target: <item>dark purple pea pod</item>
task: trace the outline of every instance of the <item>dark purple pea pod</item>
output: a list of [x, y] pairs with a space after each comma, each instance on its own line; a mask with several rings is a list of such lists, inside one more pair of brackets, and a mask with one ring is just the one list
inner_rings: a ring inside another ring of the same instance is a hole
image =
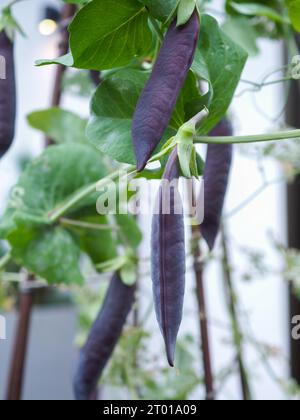
[[[15, 77], [14, 54], [14, 45], [3, 30], [0, 34], [0, 65], [5, 64], [5, 79], [0, 77], [0, 158], [7, 152], [13, 141], [15, 132], [16, 104], [16, 88]], [[3, 71], [1, 71], [1, 76], [3, 76]]]
[[198, 14], [195, 12], [187, 23], [181, 27], [176, 27], [176, 18], [169, 27], [149, 80], [146, 85], [139, 99], [133, 119], [132, 128], [132, 136], [137, 162], [137, 167], [138, 171], [142, 171], [145, 167], [152, 154], [160, 142], [169, 123], [178, 98], [193, 61], [199, 35], [200, 26]]
[[92, 82], [94, 85], [94, 86], [98, 87], [101, 83], [101, 79], [100, 72], [98, 71], [91, 70], [90, 73], [90, 78]]
[[93, 394], [96, 390], [99, 379], [103, 371], [112, 355], [115, 348], [120, 337], [127, 318], [133, 306], [135, 295], [135, 286], [127, 287], [121, 280], [119, 274], [115, 274], [111, 281], [104, 303], [97, 318], [92, 327], [85, 345], [80, 354], [79, 363], [74, 380], [74, 391], [76, 400], [90, 400]]
[[[183, 305], [185, 286], [185, 238], [184, 219], [181, 199], [178, 190], [178, 157], [176, 148], [171, 155], [167, 164], [161, 185], [159, 190], [156, 211], [153, 218], [152, 231], [152, 254], [151, 258], [153, 289], [155, 308], [157, 318], [165, 343], [168, 362], [173, 368], [174, 364], [175, 350], [177, 337], [182, 318]], [[169, 188], [169, 184], [166, 181], [172, 182], [172, 188]]]
[[[214, 247], [215, 243], [219, 231], [222, 213], [228, 184], [233, 152], [233, 146], [230, 144], [211, 144], [208, 145], [204, 176], [204, 199], [205, 203], [204, 212], [204, 221], [200, 228], [201, 233], [211, 251]], [[212, 136], [231, 136], [233, 133], [232, 125], [227, 119], [223, 119], [210, 134]]]

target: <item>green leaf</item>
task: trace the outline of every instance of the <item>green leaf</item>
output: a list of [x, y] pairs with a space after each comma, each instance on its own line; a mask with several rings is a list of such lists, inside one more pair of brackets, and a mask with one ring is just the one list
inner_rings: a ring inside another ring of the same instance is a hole
[[194, 116], [202, 110], [206, 104], [199, 92], [198, 81], [195, 75], [192, 71], [189, 71], [188, 76], [186, 80], [177, 102], [171, 121], [169, 125], [177, 131], [185, 122]]
[[79, 267], [80, 250], [73, 238], [66, 230], [58, 227], [51, 229], [35, 229], [31, 228], [25, 223], [21, 223], [16, 230], [9, 235], [8, 239], [12, 248], [12, 257], [19, 263], [30, 271], [46, 279], [51, 284], [61, 284], [59, 283], [69, 284], [73, 283], [82, 284], [84, 280]]
[[41, 131], [54, 141], [58, 143], [78, 143], [87, 141], [85, 133], [87, 122], [86, 120], [71, 112], [63, 110], [59, 108], [50, 108], [50, 109], [34, 112], [28, 115], [28, 123], [34, 128]]
[[70, 46], [74, 61], [74, 67], [98, 70], [103, 70], [126, 65], [136, 56], [143, 56], [148, 52], [152, 41], [152, 35], [148, 25], [148, 14], [146, 9], [141, 3], [136, 0], [108, 0], [104, 1], [94, 0], [81, 9], [75, 17], [69, 28], [70, 32]]
[[72, 67], [74, 66], [74, 60], [71, 52], [70, 52], [65, 55], [62, 56], [55, 59], [44, 59], [38, 60], [35, 62], [36, 66], [42, 66], [54, 64], [63, 65], [63, 66]]
[[103, 263], [97, 264], [97, 269], [102, 272], [110, 272], [112, 273], [120, 270], [128, 261], [128, 256], [126, 255], [121, 255], [123, 256], [118, 256], [114, 258], [104, 261]]
[[241, 3], [230, 2], [230, 6], [237, 12], [244, 15], [251, 16], [258, 16], [265, 17], [275, 22], [284, 23], [288, 23], [288, 22], [285, 16], [280, 14], [275, 10], [271, 7], [265, 5], [254, 3], [245, 3], [239, 4]]
[[191, 17], [196, 7], [196, 0], [180, 0], [178, 8], [177, 17], [177, 26], [179, 26], [183, 25], [187, 23]]
[[293, 0], [288, 3], [289, 16], [291, 21], [294, 28], [297, 32], [300, 32], [300, 1], [298, 0]]
[[202, 24], [201, 35], [195, 57], [193, 68], [199, 77], [209, 81], [211, 101], [208, 106], [209, 110], [209, 114], [197, 132], [201, 134], [208, 134], [214, 127], [225, 115], [231, 103], [235, 91], [238, 84], [248, 56], [246, 52], [238, 45], [229, 38], [220, 28], [216, 20], [208, 15], [202, 15]]
[[[69, 226], [63, 226], [68, 229], [76, 238], [82, 251], [87, 254], [95, 265], [111, 259], [117, 257], [117, 243], [111, 230], [86, 229], [81, 227]], [[92, 205], [80, 210], [69, 217], [77, 222], [82, 222], [92, 224], [97, 226], [104, 225], [108, 225], [108, 221], [106, 217], [101, 215], [96, 214], [95, 205]]]
[[158, 19], [163, 22], [164, 22], [169, 18], [172, 13], [175, 13], [175, 11], [179, 2], [179, 0], [162, 0], [164, 1], [158, 0], [139, 0], [145, 5], [146, 5], [150, 12], [153, 17]]
[[11, 8], [10, 5], [9, 5], [1, 9], [0, 7], [0, 32], [5, 31], [8, 37], [12, 40], [14, 39], [15, 32], [19, 32], [22, 36], [26, 36], [22, 28], [19, 24], [18, 22], [13, 16], [11, 12]]
[[49, 147], [42, 155], [30, 164], [20, 178], [16, 188], [19, 191], [20, 199], [19, 203], [13, 203], [18, 211], [40, 217], [45, 217], [58, 205], [76, 191], [83, 187], [92, 183], [106, 176], [107, 170], [103, 162], [103, 157], [90, 146], [85, 144], [65, 144], [63, 145]]
[[91, 105], [92, 116], [87, 128], [87, 136], [90, 141], [104, 153], [121, 162], [132, 164], [136, 163], [132, 144], [131, 129], [131, 122], [139, 96], [144, 86], [148, 76], [146, 72], [135, 70], [127, 70], [125, 69], [118, 72], [101, 84], [93, 97]]
[[121, 240], [123, 239], [125, 240], [121, 242], [124, 242], [134, 249], [138, 247], [140, 244], [142, 240], [142, 234], [136, 221], [133, 216], [124, 214], [125, 215], [119, 214], [114, 217], [116, 217], [116, 221], [120, 230]]
[[[26, 167], [11, 195], [5, 215], [1, 222], [0, 231], [2, 238], [8, 240], [12, 248], [12, 256], [31, 272], [46, 279], [49, 283], [61, 283], [82, 282], [79, 266], [79, 257], [81, 246], [87, 253], [94, 242], [93, 231], [90, 238], [84, 237], [81, 241], [67, 228], [61, 226], [49, 224], [48, 215], [62, 202], [84, 186], [89, 185], [104, 177], [107, 173], [101, 156], [90, 146], [86, 144], [65, 144], [50, 147], [38, 158]], [[96, 200], [94, 196], [95, 214], [96, 216]], [[91, 257], [97, 254], [92, 253]]]
[[202, 176], [204, 174], [205, 164], [205, 163], [202, 158], [199, 154], [199, 153], [196, 152], [196, 164], [197, 168], [196, 173], [198, 173], [198, 176]]
[[233, 16], [226, 20], [222, 27], [222, 29], [225, 33], [228, 36], [244, 49], [249, 55], [254, 56], [259, 53], [259, 49], [257, 43], [259, 36], [257, 31], [251, 24], [248, 18], [240, 16]]

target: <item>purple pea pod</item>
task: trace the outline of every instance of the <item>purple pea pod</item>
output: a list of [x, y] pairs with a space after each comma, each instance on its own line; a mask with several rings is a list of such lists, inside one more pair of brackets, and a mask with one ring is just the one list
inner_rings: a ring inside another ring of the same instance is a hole
[[97, 71], [91, 70], [90, 73], [90, 78], [95, 87], [98, 87], [101, 83], [101, 76], [99, 71]]
[[110, 285], [103, 305], [98, 316], [93, 325], [90, 332], [86, 343], [80, 354], [79, 363], [74, 380], [74, 391], [76, 400], [90, 400], [97, 387], [97, 384], [102, 373], [114, 351], [134, 302], [135, 294], [135, 286], [127, 287], [121, 280], [119, 274], [115, 274]]
[[183, 305], [185, 285], [185, 237], [184, 220], [182, 204], [178, 188], [178, 157], [176, 148], [172, 153], [168, 161], [158, 195], [156, 211], [153, 218], [152, 231], [152, 254], [151, 258], [153, 289], [155, 308], [157, 318], [165, 343], [168, 362], [173, 368], [175, 355], [176, 341], [182, 318]]
[[132, 136], [137, 162], [137, 167], [138, 171], [142, 171], [145, 167], [153, 152], [160, 142], [172, 116], [176, 103], [193, 61], [194, 56], [199, 36], [200, 24], [197, 12], [196, 11], [184, 26], [176, 27], [176, 18], [169, 27], [149, 80], [144, 89], [138, 102], [133, 119], [132, 128]]
[[14, 138], [15, 130], [16, 106], [16, 88], [15, 77], [14, 54], [14, 45], [3, 30], [0, 34], [0, 67], [1, 65], [0, 74], [0, 158], [5, 154], [11, 145]]
[[[211, 251], [214, 247], [215, 243], [219, 231], [221, 219], [228, 183], [232, 160], [233, 148], [232, 144], [211, 144], [208, 145], [204, 176], [204, 198], [205, 202], [204, 215], [204, 221], [200, 228], [201, 233]], [[233, 133], [232, 125], [227, 119], [223, 119], [210, 134], [212, 136], [231, 136]]]

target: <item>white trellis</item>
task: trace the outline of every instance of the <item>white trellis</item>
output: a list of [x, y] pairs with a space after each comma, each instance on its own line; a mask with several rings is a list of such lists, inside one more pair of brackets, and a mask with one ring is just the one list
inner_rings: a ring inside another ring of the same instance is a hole
[[0, 315], [0, 340], [5, 340], [6, 338], [6, 321], [5, 317]]

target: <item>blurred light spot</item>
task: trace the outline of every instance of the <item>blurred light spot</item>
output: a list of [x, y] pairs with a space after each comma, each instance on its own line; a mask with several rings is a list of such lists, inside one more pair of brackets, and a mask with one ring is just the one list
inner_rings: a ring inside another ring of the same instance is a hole
[[45, 36], [49, 36], [55, 33], [57, 29], [57, 24], [54, 20], [50, 19], [43, 19], [39, 24], [38, 28], [41, 35]]

